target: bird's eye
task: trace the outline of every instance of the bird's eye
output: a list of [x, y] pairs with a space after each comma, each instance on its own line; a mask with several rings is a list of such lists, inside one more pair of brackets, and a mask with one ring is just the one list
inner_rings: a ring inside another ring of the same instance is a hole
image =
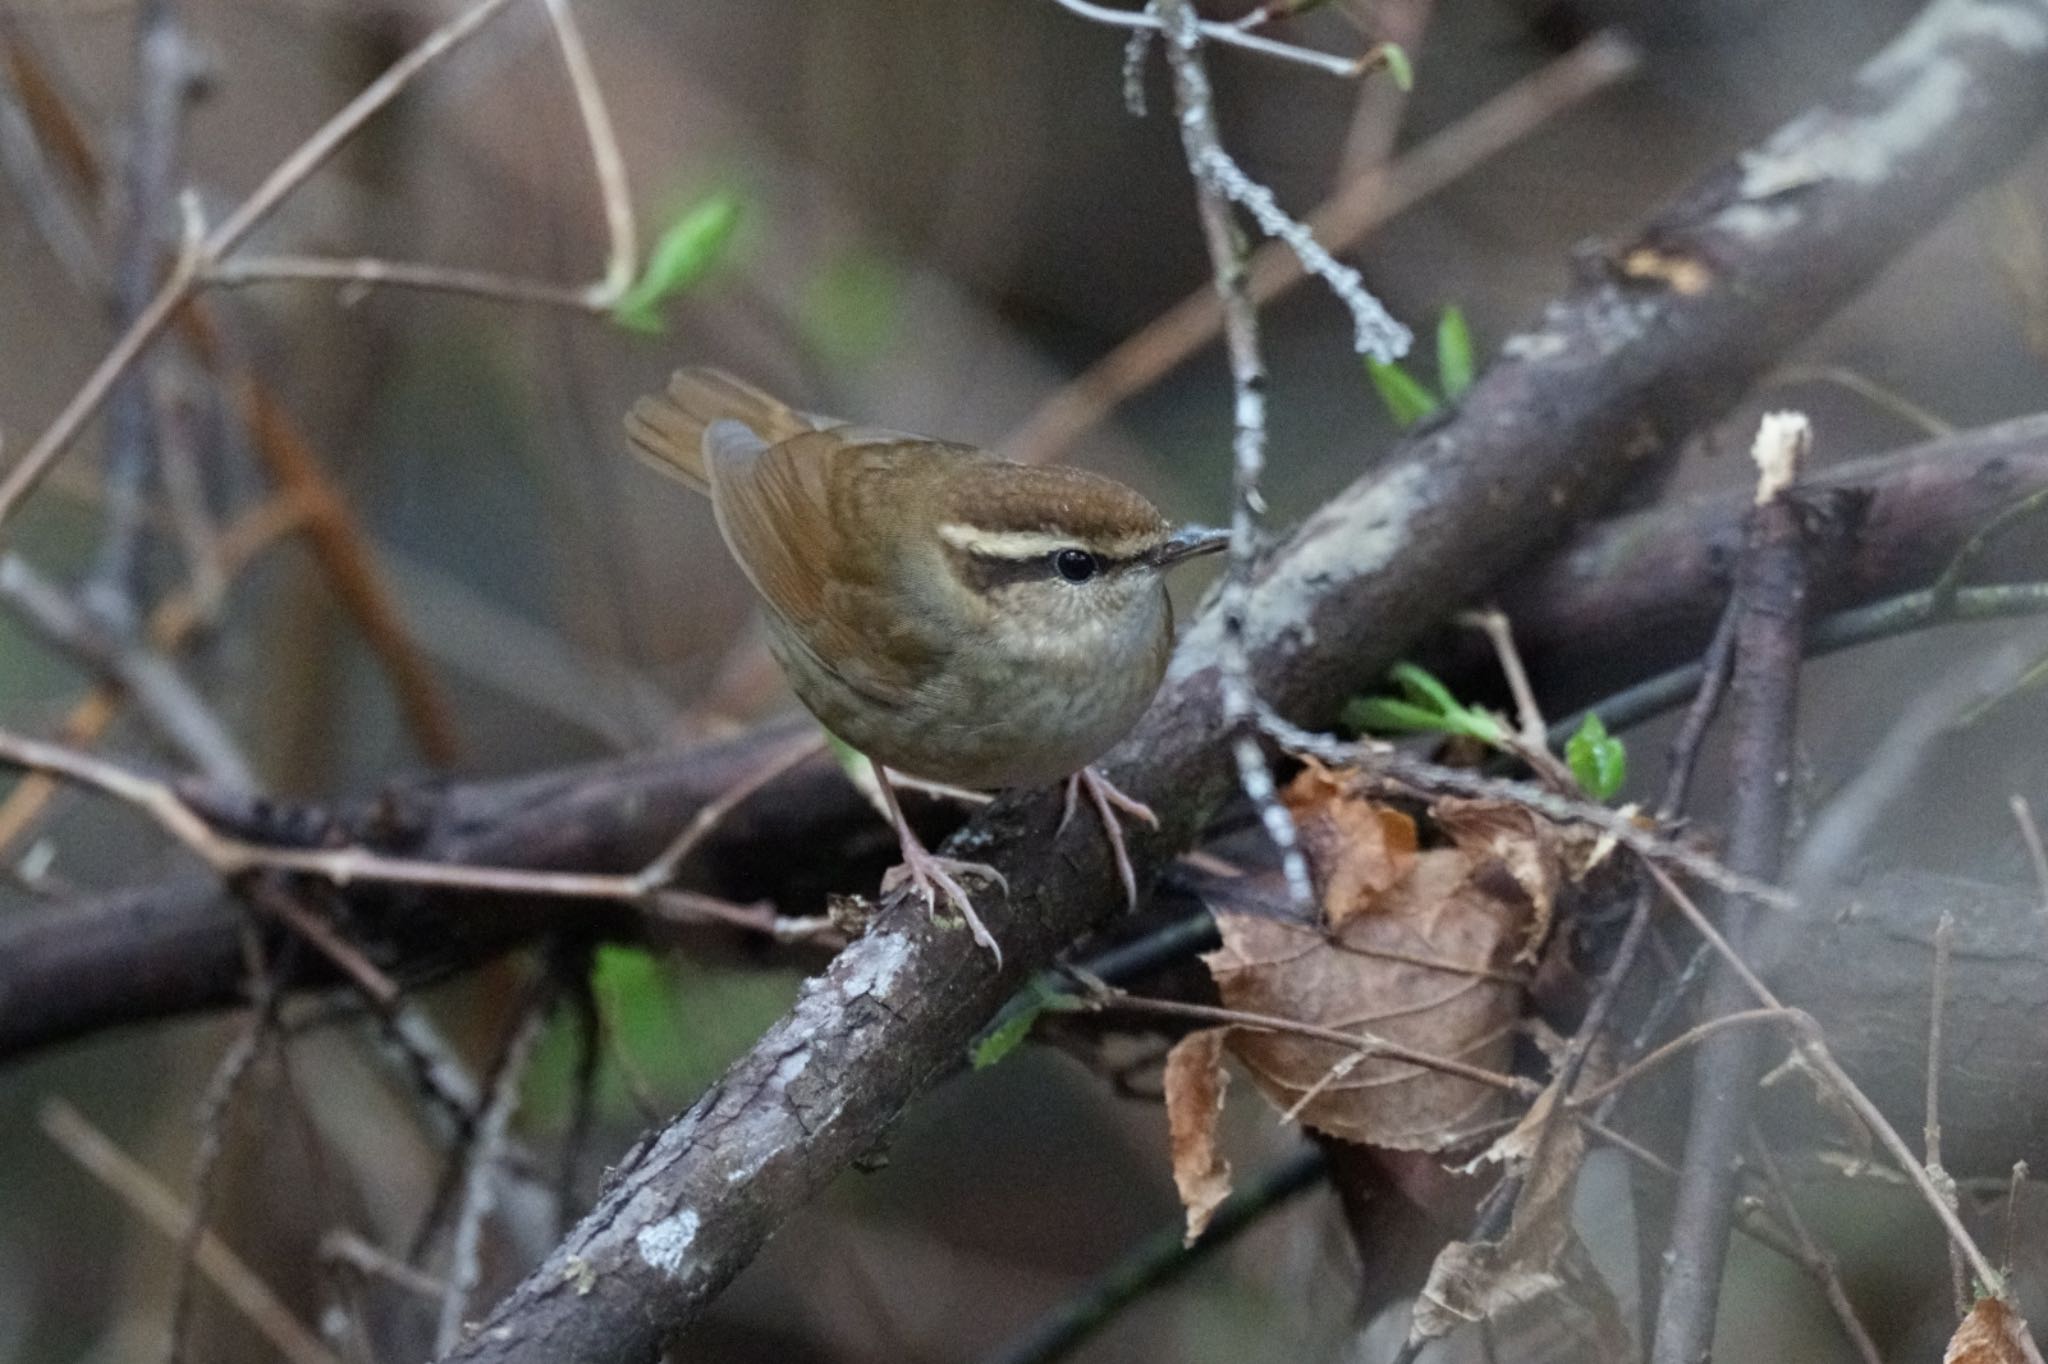
[[1083, 583], [1094, 577], [1100, 569], [1100, 563], [1095, 555], [1077, 548], [1068, 548], [1058, 551], [1053, 557], [1053, 567], [1062, 578], [1071, 583]]

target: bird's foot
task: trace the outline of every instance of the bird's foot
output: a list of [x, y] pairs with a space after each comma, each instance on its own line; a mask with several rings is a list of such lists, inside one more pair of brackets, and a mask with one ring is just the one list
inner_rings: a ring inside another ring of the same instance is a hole
[[1085, 791], [1100, 819], [1109, 842], [1114, 862], [1130, 909], [1135, 911], [1138, 906], [1138, 893], [1134, 868], [1128, 853], [1118, 811], [1157, 830], [1160, 821], [1150, 806], [1126, 794], [1093, 767], [1087, 767], [1068, 778], [1064, 812], [1057, 832], [1063, 832], [1074, 816], [1080, 794]]
[[1002, 967], [1002, 953], [998, 944], [978, 915], [958, 877], [969, 874], [992, 882], [1008, 893], [1007, 879], [991, 865], [942, 857], [929, 852], [907, 829], [898, 830], [904, 863], [886, 872], [881, 887], [886, 895], [907, 884], [924, 899], [928, 909], [936, 916], [942, 901], [965, 921], [977, 944], [992, 954], [997, 971]]

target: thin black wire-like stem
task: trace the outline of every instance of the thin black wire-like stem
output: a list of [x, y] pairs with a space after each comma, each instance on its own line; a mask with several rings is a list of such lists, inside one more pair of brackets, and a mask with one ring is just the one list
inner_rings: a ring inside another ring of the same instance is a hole
[[[2026, 617], [2048, 613], [2048, 582], [2029, 582], [1956, 589], [1952, 594], [1930, 589], [1906, 593], [1863, 606], [1833, 613], [1814, 622], [1806, 642], [1807, 657], [1815, 657], [1941, 625]], [[1699, 691], [1708, 659], [1680, 666], [1628, 687], [1554, 722], [1547, 734], [1554, 749], [1568, 740], [1589, 713], [1597, 713], [1610, 729], [1619, 731], [1668, 711]]]
[[984, 1364], [1049, 1364], [1073, 1352], [1112, 1322], [1121, 1311], [1148, 1294], [1174, 1282], [1273, 1211], [1323, 1181], [1326, 1163], [1320, 1150], [1310, 1145], [1230, 1196], [1218, 1208], [1203, 1234], [1191, 1247], [1185, 1244], [1179, 1218], [1155, 1231], [1077, 1295], [1042, 1318], [1027, 1331], [985, 1358]]

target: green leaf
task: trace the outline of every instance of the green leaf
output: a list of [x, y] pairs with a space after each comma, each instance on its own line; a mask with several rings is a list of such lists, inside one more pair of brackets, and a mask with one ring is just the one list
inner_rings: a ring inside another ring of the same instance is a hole
[[1387, 733], [1437, 733], [1445, 730], [1445, 718], [1441, 712], [1392, 697], [1375, 696], [1354, 699], [1345, 707], [1342, 718], [1345, 724], [1354, 730]]
[[1407, 427], [1435, 413], [1440, 406], [1436, 397], [1397, 362], [1383, 362], [1367, 356], [1365, 363], [1371, 380], [1391, 418], [1398, 426]]
[[1467, 319], [1459, 307], [1453, 305], [1446, 308], [1440, 318], [1437, 333], [1437, 361], [1439, 384], [1446, 399], [1454, 401], [1462, 396], [1472, 385], [1475, 375], [1473, 348]]
[[1385, 67], [1398, 90], [1405, 94], [1413, 90], [1414, 74], [1411, 60], [1403, 47], [1399, 43], [1381, 43], [1375, 53], [1381, 65]]
[[1490, 714], [1463, 705], [1440, 680], [1418, 665], [1403, 660], [1389, 669], [1389, 679], [1405, 694], [1405, 698], [1379, 696], [1356, 699], [1346, 707], [1342, 718], [1355, 730], [1406, 733], [1442, 733], [1463, 735], [1497, 747], [1504, 739], [1502, 727]]
[[1597, 713], [1588, 712], [1575, 733], [1566, 741], [1565, 752], [1567, 765], [1582, 788], [1596, 800], [1611, 800], [1622, 788], [1627, 774], [1626, 748], [1623, 741], [1610, 735]]
[[672, 221], [654, 245], [640, 278], [629, 288], [614, 307], [612, 319], [620, 325], [640, 332], [657, 333], [665, 327], [659, 311], [664, 303], [703, 278], [723, 257], [741, 217], [741, 198], [731, 191], [720, 191], [703, 198]]
[[971, 1067], [979, 1071], [995, 1064], [1021, 1045], [1043, 1013], [1072, 1011], [1084, 1007], [1082, 1001], [1061, 989], [1059, 976], [1049, 973], [1038, 977], [1007, 1004], [992, 1023], [970, 1047]]
[[1400, 661], [1391, 666], [1387, 675], [1417, 704], [1429, 707], [1441, 715], [1446, 715], [1463, 708], [1448, 687], [1427, 670], [1412, 662]]

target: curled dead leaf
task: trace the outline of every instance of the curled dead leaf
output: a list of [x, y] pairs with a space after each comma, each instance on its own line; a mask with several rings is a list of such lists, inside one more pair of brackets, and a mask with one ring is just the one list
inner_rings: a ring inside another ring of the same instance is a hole
[[1451, 1242], [1439, 1253], [1411, 1315], [1410, 1339], [1414, 1343], [1440, 1338], [1465, 1323], [1502, 1316], [1541, 1300], [1552, 1330], [1565, 1330], [1577, 1344], [1572, 1356], [1615, 1361], [1632, 1357], [1631, 1337], [1614, 1296], [1585, 1251], [1571, 1222], [1571, 1203], [1585, 1148], [1584, 1131], [1572, 1120], [1553, 1116], [1557, 1091], [1553, 1085], [1513, 1129], [1493, 1144], [1478, 1162], [1496, 1163], [1523, 1180], [1506, 1231], [1498, 1241]]
[[1514, 958], [1523, 963], [1536, 961], [1549, 932], [1559, 896], [1566, 882], [1579, 880], [1598, 857], [1598, 838], [1590, 830], [1561, 827], [1522, 805], [1499, 800], [1443, 799], [1430, 806], [1431, 820], [1455, 845], [1477, 855], [1492, 858], [1528, 899], [1531, 913], [1526, 939]]
[[1943, 1357], [1943, 1364], [2028, 1364], [2039, 1359], [2038, 1353], [2031, 1349], [2025, 1321], [2002, 1299], [1987, 1296], [1979, 1299], [1951, 1337]]
[[[1336, 931], [1288, 915], [1284, 890], [1274, 880], [1240, 881], [1211, 903], [1223, 946], [1204, 958], [1226, 1006], [1331, 1028], [1497, 1071], [1508, 1065], [1521, 999], [1520, 983], [1499, 969], [1520, 937], [1524, 911], [1472, 882], [1473, 858], [1452, 848], [1418, 853], [1403, 880]], [[1228, 1045], [1270, 1100], [1320, 1132], [1366, 1144], [1413, 1150], [1441, 1150], [1460, 1144], [1472, 1129], [1498, 1116], [1501, 1091], [1477, 1080], [1386, 1057], [1313, 1037], [1237, 1029]]]
[[1217, 1151], [1216, 1130], [1223, 1108], [1229, 1077], [1221, 1062], [1228, 1029], [1220, 1028], [1196, 1031], [1180, 1039], [1169, 1052], [1164, 1070], [1164, 1091], [1169, 1125], [1173, 1177], [1186, 1213], [1185, 1244], [1191, 1245], [1200, 1237], [1214, 1213], [1231, 1192], [1231, 1166]]
[[1352, 916], [1371, 909], [1377, 897], [1399, 882], [1410, 870], [1419, 844], [1414, 820], [1402, 811], [1351, 795], [1349, 778], [1311, 760], [1281, 795], [1294, 820], [1302, 849], [1309, 862], [1325, 919], [1332, 928], [1339, 928]]

